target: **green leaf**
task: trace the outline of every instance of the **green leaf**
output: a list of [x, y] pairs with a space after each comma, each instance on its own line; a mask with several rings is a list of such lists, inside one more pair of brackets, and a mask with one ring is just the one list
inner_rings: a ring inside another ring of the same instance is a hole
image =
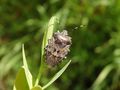
[[33, 86], [32, 80], [32, 76], [29, 70], [26, 59], [24, 48], [24, 45], [22, 45], [22, 50], [23, 60], [23, 64], [25, 68], [25, 73], [29, 87], [31, 89]]
[[44, 50], [47, 44], [48, 44], [48, 40], [51, 39], [51, 38], [53, 34], [54, 29], [56, 28], [56, 24], [58, 23], [58, 19], [57, 16], [52, 16], [54, 17], [51, 17], [50, 21], [49, 21], [47, 29], [44, 33], [44, 35], [42, 43], [41, 56], [41, 62], [38, 75], [35, 83], [35, 86], [38, 85], [40, 78], [43, 70], [43, 66], [44, 62], [43, 64], [44, 58]]
[[46, 46], [47, 45], [49, 38], [50, 40], [53, 34], [53, 32], [56, 28], [56, 24], [59, 23], [59, 20], [57, 16], [53, 16], [53, 18], [52, 16], [48, 24], [48, 29], [46, 30], [44, 39], [43, 39], [45, 43], [44, 45]]
[[29, 90], [30, 89], [28, 84], [25, 72], [25, 67], [24, 66], [22, 67], [21, 68], [18, 73], [15, 81], [14, 88], [13, 90]]
[[42, 51], [44, 51], [44, 49], [48, 43], [48, 40], [52, 38], [53, 32], [56, 28], [56, 26], [59, 22], [59, 20], [57, 16], [53, 16], [53, 18], [52, 16], [48, 24], [47, 29], [44, 34], [42, 45]]
[[28, 68], [28, 67], [25, 55], [24, 46], [25, 45], [22, 45], [22, 49], [23, 61], [23, 65], [21, 69], [19, 71], [16, 77], [16, 78], [13, 90], [29, 90], [33, 87], [32, 80], [32, 76]]
[[43, 90], [47, 88], [49, 86], [62, 75], [62, 74], [66, 69], [70, 63], [72, 61], [70, 60], [59, 72], [55, 74], [55, 75], [46, 85], [42, 87]]
[[38, 86], [33, 87], [31, 90], [44, 90], [41, 88], [42, 87], [38, 85]]
[[27, 67], [25, 68], [28, 69], [27, 60], [26, 59], [24, 47], [24, 43], [22, 46], [22, 50], [23, 62], [23, 66]]

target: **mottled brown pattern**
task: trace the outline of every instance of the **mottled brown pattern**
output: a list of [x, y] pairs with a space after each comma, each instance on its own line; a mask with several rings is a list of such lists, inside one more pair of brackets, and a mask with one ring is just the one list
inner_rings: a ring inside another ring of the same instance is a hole
[[65, 29], [63, 32], [59, 32], [59, 31], [53, 34], [53, 36], [50, 40], [49, 38], [48, 44], [45, 49], [45, 51], [46, 63], [51, 66], [55, 66], [56, 65], [61, 61], [62, 61], [63, 57], [64, 59], [67, 54], [68, 54], [70, 46], [71, 46], [71, 37], [69, 37], [67, 32]]

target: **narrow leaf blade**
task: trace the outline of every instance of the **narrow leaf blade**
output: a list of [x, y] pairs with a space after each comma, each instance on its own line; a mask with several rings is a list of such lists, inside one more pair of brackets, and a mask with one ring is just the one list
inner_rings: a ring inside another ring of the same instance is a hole
[[30, 89], [33, 87], [32, 80], [32, 76], [29, 70], [27, 63], [25, 54], [24, 45], [22, 45], [22, 49], [23, 61], [23, 65], [25, 69], [25, 73], [28, 84]]
[[112, 66], [114, 65], [110, 64], [106, 66], [101, 72], [95, 81], [92, 86], [92, 90], [98, 90], [96, 89], [101, 88], [99, 87], [104, 80], [114, 67]]
[[52, 16], [48, 24], [48, 27], [45, 34], [45, 40], [44, 38], [45, 42], [45, 47], [47, 45], [49, 38], [50, 40], [53, 34], [54, 29], [56, 29], [56, 24], [59, 23], [59, 20], [57, 16], [53, 16], [53, 18]]
[[42, 51], [43, 53], [44, 49], [48, 43], [48, 40], [52, 38], [53, 32], [56, 27], [55, 25], [60, 22], [59, 21], [59, 20], [57, 16], [53, 16], [53, 18], [52, 16], [48, 24], [47, 29], [44, 34], [42, 45]]
[[24, 65], [27, 69], [28, 67], [26, 57], [25, 55], [24, 44], [22, 46], [22, 50], [23, 62], [23, 67]]
[[44, 86], [41, 88], [45, 89], [49, 86], [56, 80], [59, 78], [69, 65], [71, 61], [71, 59], [59, 72], [55, 74], [53, 78]]

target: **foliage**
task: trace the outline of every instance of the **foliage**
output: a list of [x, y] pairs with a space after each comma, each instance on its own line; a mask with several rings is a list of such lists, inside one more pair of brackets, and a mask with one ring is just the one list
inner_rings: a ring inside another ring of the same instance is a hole
[[56, 24], [54, 24], [58, 22], [55, 22], [59, 20], [58, 19], [56, 16], [53, 16], [50, 20], [48, 24], [48, 28], [45, 32], [42, 44], [41, 53], [41, 62], [39, 72], [37, 78], [35, 82], [35, 84], [33, 84], [32, 77], [32, 76], [28, 67], [26, 58], [24, 49], [24, 45], [22, 45], [22, 51], [23, 61], [23, 65], [19, 71], [16, 77], [16, 79], [14, 83], [13, 90], [43, 90], [45, 89], [58, 79], [61, 75], [66, 69], [70, 63], [71, 61], [71, 60], [57, 73], [55, 75], [49, 82], [49, 83], [44, 86], [43, 87], [39, 85], [40, 77], [41, 79], [41, 74], [43, 73], [44, 59], [44, 51], [49, 39], [51, 39], [53, 34], [53, 30], [56, 28], [54, 28]]
[[[119, 90], [120, 86], [120, 11], [120, 0], [66, 0], [62, 1], [58, 0], [35, 0], [31, 1], [25, 0], [1, 0], [0, 3], [0, 61], [0, 90], [12, 90], [13, 81], [16, 75], [16, 73], [19, 69], [22, 63], [21, 46], [22, 43], [25, 43], [26, 55], [29, 65], [32, 76], [37, 78], [37, 74], [39, 69], [40, 61], [41, 56], [40, 55], [41, 43], [44, 31], [46, 29], [46, 25], [50, 17], [56, 14], [60, 19], [58, 30], [67, 29], [72, 38], [72, 46], [68, 58], [72, 60], [72, 62], [66, 72], [51, 86], [50, 86], [48, 90], [84, 90], [88, 89], [103, 90]], [[67, 60], [62, 63], [56, 68], [51, 70], [45, 65], [44, 71], [41, 80], [40, 84], [45, 85], [49, 80], [55, 73], [55, 72], [59, 70]]]

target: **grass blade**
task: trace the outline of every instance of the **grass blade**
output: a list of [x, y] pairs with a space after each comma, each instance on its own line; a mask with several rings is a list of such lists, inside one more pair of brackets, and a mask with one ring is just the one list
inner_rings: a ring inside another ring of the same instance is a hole
[[25, 68], [25, 73], [29, 87], [32, 88], [33, 87], [32, 80], [32, 76], [29, 70], [27, 63], [25, 54], [24, 45], [22, 45], [22, 51], [23, 61], [23, 65]]
[[45, 86], [41, 87], [43, 88], [43, 90], [47, 88], [49, 86], [62, 75], [62, 74], [66, 69], [70, 63], [72, 61], [70, 60], [59, 72], [55, 74], [55, 76], [49, 81], [51, 82], [48, 82]]
[[114, 67], [112, 66], [114, 65], [110, 64], [106, 66], [101, 72], [97, 78], [92, 86], [92, 90], [98, 90], [98, 87], [99, 89], [101, 85], [104, 80]]

